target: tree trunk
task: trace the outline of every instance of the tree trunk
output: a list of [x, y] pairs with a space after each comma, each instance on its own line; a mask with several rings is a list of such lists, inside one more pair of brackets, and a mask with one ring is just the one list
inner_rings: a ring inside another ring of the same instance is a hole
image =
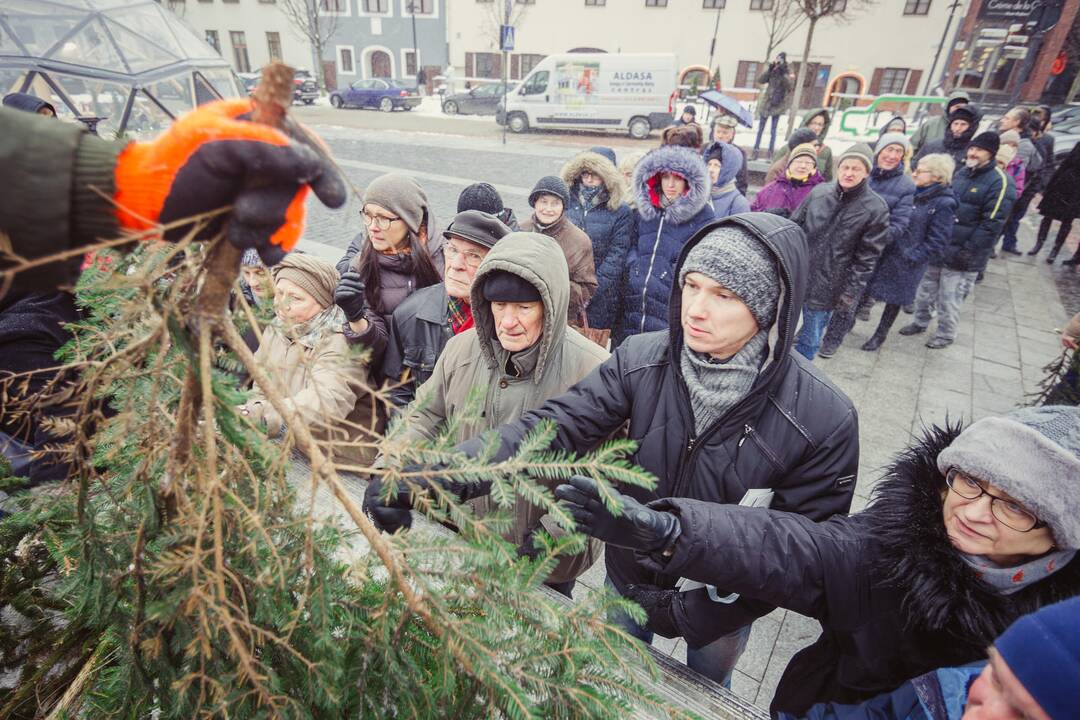
[[796, 115], [801, 103], [803, 87], [808, 66], [813, 37], [818, 18], [810, 17], [804, 50], [798, 73], [795, 82], [795, 86], [793, 90], [792, 100], [788, 118], [786, 138], [790, 137], [795, 127], [794, 123]]

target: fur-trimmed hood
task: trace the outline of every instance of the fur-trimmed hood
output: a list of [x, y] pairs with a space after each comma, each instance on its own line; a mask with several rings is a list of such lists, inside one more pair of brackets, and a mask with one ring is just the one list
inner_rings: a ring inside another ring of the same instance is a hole
[[[654, 220], [663, 213], [674, 225], [681, 225], [689, 221], [709, 203], [711, 198], [711, 184], [705, 163], [697, 153], [688, 148], [676, 146], [663, 146], [649, 152], [637, 165], [634, 172], [633, 189], [638, 211], [644, 220]], [[659, 185], [662, 172], [674, 172], [688, 181], [688, 192], [663, 211], [658, 207], [659, 197], [662, 192]]]
[[609, 210], [614, 211], [628, 201], [628, 192], [622, 175], [614, 165], [605, 157], [595, 152], [587, 151], [574, 156], [564, 164], [560, 172], [560, 176], [570, 189], [571, 194], [577, 194], [579, 179], [582, 173], [587, 170], [600, 177], [604, 184], [604, 192], [607, 197], [605, 204]]
[[945, 634], [953, 637], [961, 645], [987, 646], [1019, 616], [1080, 593], [1080, 557], [1050, 576], [1011, 595], [1001, 595], [977, 577], [975, 571], [962, 559], [949, 540], [943, 523], [943, 498], [948, 486], [936, 463], [937, 456], [960, 434], [961, 426], [947, 424], [945, 428], [935, 426], [925, 430], [924, 437], [898, 456], [890, 471], [875, 488], [870, 506], [865, 512], [872, 521], [864, 527], [872, 528], [879, 547], [876, 570], [885, 581], [903, 593], [903, 618], [896, 619], [914, 630]]

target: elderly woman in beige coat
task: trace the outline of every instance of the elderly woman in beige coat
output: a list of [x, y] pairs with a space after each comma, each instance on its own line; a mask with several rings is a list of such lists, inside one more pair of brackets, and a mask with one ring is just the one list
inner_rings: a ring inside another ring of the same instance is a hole
[[[255, 358], [286, 390], [285, 402], [306, 422], [317, 438], [333, 445], [345, 444], [334, 452], [335, 460], [367, 464], [374, 457], [374, 444], [364, 447], [362, 443], [372, 443], [378, 430], [375, 400], [367, 391], [370, 386], [367, 363], [350, 350], [343, 333], [344, 313], [334, 302], [334, 291], [339, 279], [338, 271], [329, 263], [311, 255], [292, 253], [273, 269], [275, 319], [264, 331]], [[286, 431], [285, 421], [257, 389], [240, 412], [266, 428], [269, 437], [278, 437]]]
[[[566, 325], [567, 309], [571, 295], [568, 268], [563, 252], [553, 240], [537, 233], [519, 232], [504, 236], [483, 260], [474, 279], [471, 304], [476, 327], [450, 339], [429, 380], [418, 389], [416, 402], [410, 407], [405, 434], [412, 439], [434, 439], [447, 421], [465, 410], [476, 388], [486, 388], [480, 418], [461, 424], [457, 440], [464, 440], [511, 421], [574, 385], [608, 357], [608, 353]], [[557, 539], [564, 533], [541, 509], [518, 498], [513, 532], [507, 538], [529, 552], [531, 535], [542, 528]], [[593, 543], [582, 553], [562, 559], [545, 583], [569, 596], [575, 580], [595, 561], [601, 545]], [[472, 501], [479, 515], [490, 509], [489, 497]]]

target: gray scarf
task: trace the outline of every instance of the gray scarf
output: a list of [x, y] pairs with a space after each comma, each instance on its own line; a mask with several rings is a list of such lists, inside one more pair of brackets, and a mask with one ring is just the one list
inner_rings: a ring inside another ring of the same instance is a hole
[[288, 324], [275, 315], [273, 323], [282, 333], [285, 337], [309, 348], [315, 348], [326, 334], [340, 330], [346, 321], [344, 311], [336, 305], [332, 305], [327, 308], [304, 323]]
[[590, 187], [581, 184], [579, 188], [579, 197], [584, 207], [592, 207], [600, 204], [600, 194], [604, 189], [604, 185], [599, 185]]
[[693, 351], [684, 343], [682, 349], [680, 367], [689, 391], [696, 433], [701, 434], [748, 393], [758, 375], [768, 352], [767, 332], [759, 331], [733, 356], [727, 360], [719, 361]]
[[1067, 565], [1076, 554], [1076, 550], [1058, 550], [1013, 567], [1002, 567], [985, 557], [960, 553], [962, 558], [975, 572], [979, 578], [1003, 595], [1011, 595], [1030, 585], [1040, 581]]

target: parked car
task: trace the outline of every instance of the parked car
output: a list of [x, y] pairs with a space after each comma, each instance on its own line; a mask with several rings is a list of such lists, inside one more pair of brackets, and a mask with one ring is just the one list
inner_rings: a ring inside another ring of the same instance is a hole
[[[494, 115], [496, 111], [497, 106], [504, 95], [504, 85], [501, 81], [478, 86], [464, 92], [449, 95], [444, 98], [442, 104], [443, 112], [448, 115], [463, 114]], [[517, 89], [518, 82], [509, 83], [509, 93], [513, 93]]]
[[356, 107], [376, 107], [385, 113], [399, 108], [410, 110], [419, 105], [422, 101], [415, 86], [409, 87], [394, 80], [377, 78], [356, 81], [331, 93], [330, 102], [335, 108]]
[[302, 102], [310, 106], [319, 96], [318, 83], [310, 71], [300, 69], [295, 71], [294, 80], [294, 102]]

